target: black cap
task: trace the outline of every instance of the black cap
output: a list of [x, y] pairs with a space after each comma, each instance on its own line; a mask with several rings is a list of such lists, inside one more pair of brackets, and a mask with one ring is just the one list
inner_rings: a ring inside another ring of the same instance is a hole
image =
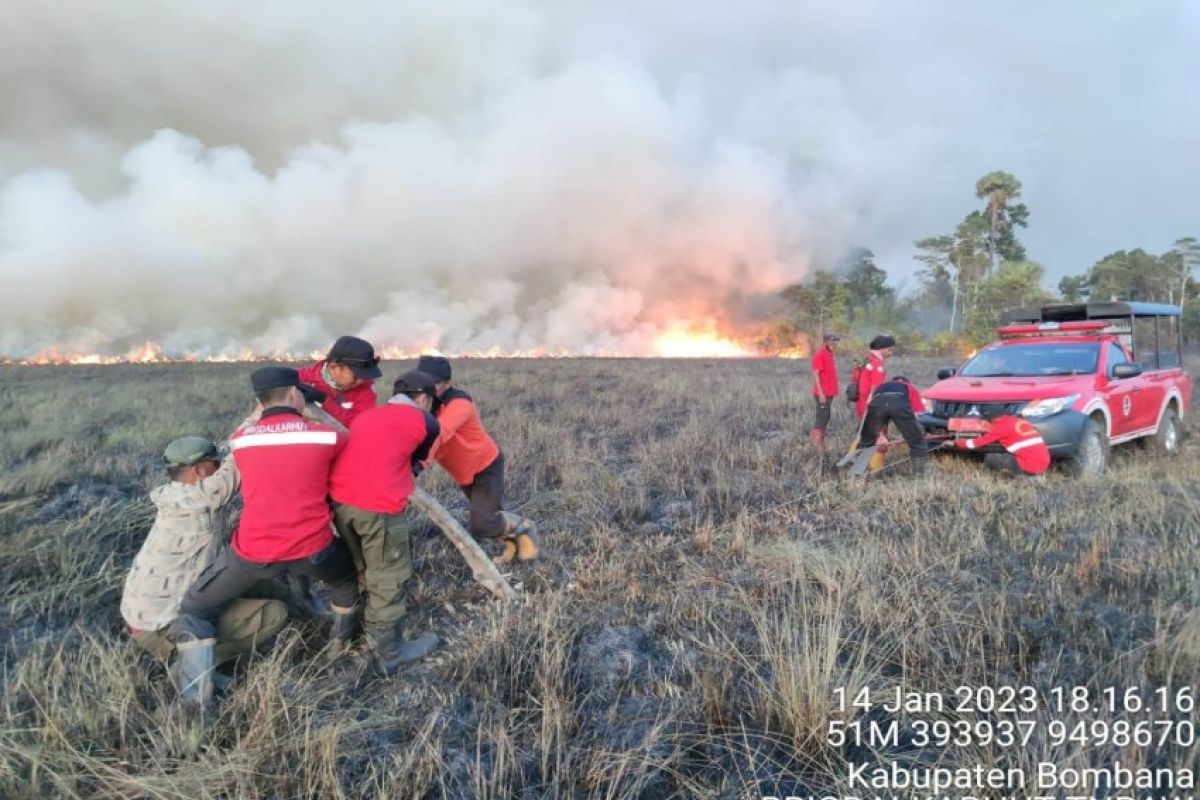
[[382, 374], [379, 364], [380, 360], [375, 354], [373, 346], [365, 340], [352, 336], [347, 335], [338, 338], [329, 351], [326, 358], [328, 362], [340, 363], [350, 368], [359, 379], [375, 379], [380, 378]]
[[908, 378], [902, 375], [897, 375], [890, 379], [896, 382], [911, 383]]
[[880, 350], [895, 347], [895, 339], [889, 335], [881, 334], [872, 339], [869, 345], [869, 349], [874, 350]]
[[825, 333], [822, 338], [824, 343], [835, 343], [841, 341], [840, 337], [834, 333]]
[[402, 374], [394, 381], [393, 388], [393, 394], [426, 394], [430, 396], [435, 396], [436, 390], [434, 379], [425, 372], [413, 370]]
[[259, 396], [275, 389], [295, 386], [300, 389], [306, 402], [321, 403], [325, 400], [325, 394], [313, 387], [301, 382], [298, 373], [295, 369], [284, 367], [266, 367], [257, 370], [250, 375], [254, 395]]
[[433, 378], [435, 382], [442, 382], [451, 380], [452, 374], [449, 360], [445, 357], [433, 355], [421, 355], [415, 368]]

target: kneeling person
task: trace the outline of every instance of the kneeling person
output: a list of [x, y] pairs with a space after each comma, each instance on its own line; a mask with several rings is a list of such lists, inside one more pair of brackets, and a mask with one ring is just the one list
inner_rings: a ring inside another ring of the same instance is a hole
[[993, 415], [990, 419], [990, 426], [988, 432], [976, 438], [955, 440], [955, 448], [970, 450], [980, 449], [994, 443], [1001, 445], [1007, 451], [1003, 453], [985, 453], [984, 464], [994, 470], [1016, 475], [1034, 475], [1046, 472], [1051, 463], [1050, 453], [1039, 431], [1025, 419], [1011, 415]]
[[[240, 476], [233, 458], [222, 461], [213, 442], [200, 437], [186, 437], [170, 442], [163, 456], [171, 482], [152, 490], [150, 497], [156, 508], [156, 517], [125, 581], [120, 610], [136, 643], [157, 657], [169, 660], [176, 652], [176, 642], [171, 630], [188, 588], [217, 555], [227, 538], [228, 505], [239, 489]], [[229, 604], [216, 619], [214, 665], [250, 655], [256, 648], [270, 641], [286, 622], [288, 614], [286, 605], [278, 600], [241, 598]]]
[[914, 472], [919, 475], [923, 473], [927, 456], [926, 434], [916, 415], [916, 410], [922, 407], [920, 393], [904, 376], [897, 376], [875, 387], [866, 409], [858, 446], [859, 450], [873, 446], [887, 429], [888, 423], [894, 423], [909, 447]]
[[[428, 409], [436, 392], [433, 378], [417, 371], [402, 374], [393, 385], [394, 395], [383, 405], [361, 412], [350, 425], [348, 443], [334, 465], [331, 481], [335, 525], [354, 560], [365, 599], [363, 619], [380, 671], [390, 675], [400, 664], [423, 657], [438, 644], [438, 638], [430, 632], [407, 642], [401, 638], [399, 626], [405, 611], [404, 584], [412, 575], [408, 526], [402, 514], [414, 487], [414, 466], [425, 459], [438, 435], [439, 425]], [[353, 625], [343, 625], [336, 633], [335, 651], [343, 650], [353, 634]]]
[[499, 564], [507, 564], [515, 558], [526, 561], [536, 558], [539, 552], [538, 527], [528, 518], [502, 509], [504, 490], [504, 457], [494, 440], [485, 431], [476, 405], [467, 393], [453, 386], [451, 367], [447, 358], [423, 354], [419, 359], [417, 369], [436, 380], [436, 394], [433, 411], [440, 426], [440, 434], [430, 453], [430, 459], [441, 465], [458, 484], [468, 499], [470, 507], [468, 529], [478, 539], [502, 539], [505, 550], [493, 560]]
[[218, 620], [232, 604], [258, 582], [289, 574], [324, 580], [335, 615], [351, 616], [357, 603], [358, 589], [353, 561], [340, 540], [333, 537], [328, 497], [330, 474], [334, 461], [345, 445], [345, 436], [330, 426], [311, 422], [300, 416], [307, 400], [321, 401], [324, 395], [302, 384], [295, 369], [272, 367], [257, 370], [250, 376], [253, 389], [264, 410], [258, 422], [234, 433], [229, 442], [242, 480], [244, 510], [230, 547], [222, 551], [188, 589], [173, 628], [180, 656], [179, 687], [185, 703], [206, 706], [212, 695], [211, 677]]

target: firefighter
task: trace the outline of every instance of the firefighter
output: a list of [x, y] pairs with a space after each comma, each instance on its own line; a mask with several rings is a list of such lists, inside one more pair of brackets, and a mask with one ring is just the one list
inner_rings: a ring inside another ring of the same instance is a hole
[[301, 382], [313, 387], [327, 395], [321, 407], [344, 426], [348, 428], [353, 419], [364, 411], [377, 406], [377, 399], [373, 385], [374, 380], [381, 377], [380, 361], [370, 343], [362, 339], [349, 335], [338, 338], [329, 351], [325, 359], [298, 371]]
[[895, 341], [893, 337], [886, 335], [876, 335], [869, 344], [868, 358], [858, 377], [858, 398], [855, 405], [856, 415], [859, 419], [864, 418], [871, 395], [874, 390], [885, 382], [885, 361], [891, 357], [894, 351]]
[[[239, 474], [233, 458], [222, 459], [214, 442], [201, 437], [190, 436], [172, 440], [163, 454], [169, 482], [151, 491], [150, 498], [156, 508], [156, 516], [126, 578], [119, 608], [135, 643], [154, 655], [166, 661], [175, 655], [176, 643], [171, 629], [188, 588], [226, 542], [229, 504], [239, 489]], [[288, 620], [287, 606], [278, 599], [242, 598], [230, 603], [216, 619], [214, 665], [236, 660], [269, 642]]]
[[877, 386], [874, 390], [866, 409], [857, 449], [861, 450], [878, 444], [881, 436], [886, 443], [885, 432], [889, 423], [894, 423], [909, 447], [914, 473], [920, 475], [924, 473], [927, 450], [926, 434], [916, 415], [917, 410], [922, 407], [921, 398], [917, 389], [904, 376], [898, 376]]
[[477, 539], [501, 539], [504, 551], [493, 560], [502, 565], [517, 559], [527, 561], [537, 558], [540, 549], [537, 525], [528, 518], [502, 509], [504, 489], [504, 456], [493, 439], [485, 431], [476, 405], [467, 393], [453, 386], [450, 362], [442, 356], [423, 355], [418, 359], [417, 370], [431, 376], [437, 384], [433, 410], [440, 426], [440, 434], [430, 453], [430, 460], [440, 464], [460, 486], [470, 505], [468, 529]]
[[330, 474], [334, 461], [345, 446], [345, 436], [336, 429], [304, 419], [301, 412], [307, 401], [321, 402], [323, 395], [301, 382], [296, 369], [269, 366], [251, 374], [252, 388], [264, 410], [258, 422], [233, 433], [229, 443], [241, 477], [244, 508], [230, 547], [223, 550], [188, 589], [171, 629], [180, 655], [178, 677], [181, 696], [188, 705], [206, 707], [212, 696], [212, 676], [218, 621], [225, 612], [255, 584], [288, 573], [324, 580], [335, 617], [334, 631], [345, 627], [345, 619], [356, 611], [358, 588], [353, 560], [340, 539], [333, 538], [328, 498]]
[[1042, 474], [1048, 470], [1051, 460], [1049, 451], [1039, 431], [1030, 422], [1018, 416], [999, 414], [986, 415], [990, 422], [989, 431], [976, 438], [960, 438], [955, 441], [956, 448], [970, 451], [983, 448], [994, 443], [1004, 447], [1005, 453], [985, 453], [984, 464], [991, 469], [1017, 476]]
[[838, 392], [837, 371], [834, 353], [840, 338], [831, 332], [823, 335], [823, 345], [812, 358], [811, 367], [813, 375], [813, 395], [816, 408], [810, 438], [816, 448], [824, 451], [826, 430], [830, 420], [832, 403]]
[[[894, 351], [895, 339], [887, 334], [881, 334], [874, 337], [869, 344], [869, 351], [867, 361], [859, 372], [857, 379], [857, 398], [855, 404], [855, 413], [860, 422], [860, 429], [864, 424], [868, 406], [874, 391], [886, 381], [885, 368], [885, 361], [891, 357]], [[871, 472], [877, 471], [883, 467], [887, 447], [878, 447], [870, 462]], [[877, 444], [882, 445], [887, 441], [887, 433], [885, 428], [879, 431]]]
[[[440, 426], [429, 410], [436, 392], [433, 378], [419, 371], [402, 374], [393, 384], [393, 395], [385, 404], [359, 414], [350, 426], [347, 445], [334, 464], [330, 485], [336, 529], [353, 557], [364, 597], [363, 622], [378, 668], [387, 675], [403, 664], [423, 657], [439, 644], [437, 636], [428, 632], [409, 642], [402, 639], [399, 626], [405, 612], [404, 585], [412, 574], [409, 527], [402, 513], [414, 488], [414, 466], [425, 459], [437, 438]], [[353, 634], [354, 621], [349, 619], [333, 636], [335, 654], [345, 648]]]

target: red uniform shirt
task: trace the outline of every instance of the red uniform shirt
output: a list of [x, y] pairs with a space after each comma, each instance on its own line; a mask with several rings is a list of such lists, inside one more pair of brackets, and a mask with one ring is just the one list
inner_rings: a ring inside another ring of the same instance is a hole
[[467, 393], [452, 388], [435, 412], [440, 428], [440, 434], [430, 453], [430, 459], [441, 465], [461, 487], [473, 483], [476, 475], [492, 463], [499, 454], [499, 448], [483, 427], [477, 407]]
[[818, 397], [818, 386], [827, 400], [836, 397], [838, 389], [836, 366], [833, 353], [827, 345], [818, 350], [812, 359], [811, 366], [813, 374], [813, 395]]
[[330, 508], [327, 501], [331, 468], [345, 444], [345, 436], [331, 427], [306, 420], [292, 409], [276, 407], [266, 410], [258, 423], [234, 433], [230, 440], [232, 453], [241, 476], [244, 508], [231, 545], [238, 556], [251, 562], [268, 563], [305, 558], [327, 547], [332, 540]]
[[1029, 422], [1019, 417], [1008, 415], [993, 420], [987, 433], [975, 439], [960, 439], [955, 442], [956, 447], [972, 450], [997, 442], [1013, 455], [1020, 469], [1028, 474], [1041, 474], [1049, 468], [1051, 460], [1049, 451], [1039, 431]]
[[377, 399], [372, 380], [365, 380], [357, 386], [345, 391], [340, 390], [325, 381], [322, 374], [325, 361], [321, 361], [316, 364], [298, 370], [300, 381], [326, 393], [326, 399], [322, 405], [323, 409], [348, 428], [350, 424], [360, 413], [377, 405]]
[[425, 441], [428, 433], [425, 413], [405, 396], [399, 395], [389, 403], [365, 411], [356, 418], [350, 427], [347, 445], [335, 463], [330, 482], [331, 495], [335, 501], [376, 513], [395, 514], [404, 510], [414, 487], [412, 460]]
[[[858, 386], [859, 394], [855, 408], [856, 414], [860, 419], [864, 416], [872, 393], [881, 385], [886, 382], [883, 358], [874, 351], [871, 351], [867, 363], [860, 373]], [[918, 395], [918, 402], [914, 407], [914, 411], [920, 411], [922, 407]]]

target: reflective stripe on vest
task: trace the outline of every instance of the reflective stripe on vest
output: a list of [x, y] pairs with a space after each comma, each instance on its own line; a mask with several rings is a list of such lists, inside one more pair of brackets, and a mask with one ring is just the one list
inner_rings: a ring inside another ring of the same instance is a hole
[[232, 439], [230, 443], [231, 450], [236, 450], [248, 447], [308, 444], [329, 445], [337, 445], [337, 433], [333, 431], [300, 431], [298, 432], [289, 432], [254, 434], [246, 435]]

